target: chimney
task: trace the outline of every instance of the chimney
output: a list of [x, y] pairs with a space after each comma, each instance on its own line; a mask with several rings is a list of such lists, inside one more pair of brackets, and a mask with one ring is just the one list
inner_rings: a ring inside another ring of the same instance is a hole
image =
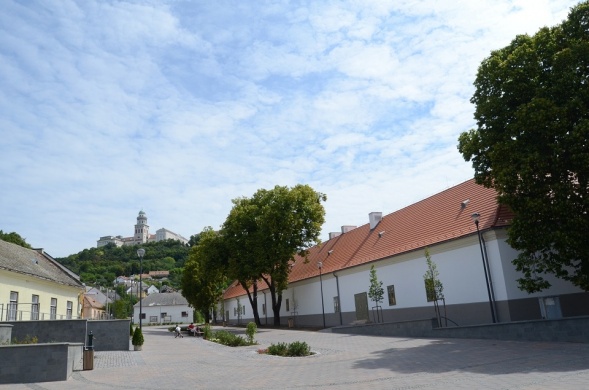
[[346, 233], [356, 228], [358, 226], [345, 225], [341, 227], [341, 229], [342, 233]]
[[329, 239], [335, 238], [336, 237], [342, 234], [343, 233], [337, 232], [330, 232], [329, 235]]
[[371, 212], [369, 214], [370, 230], [373, 230], [378, 224], [382, 219], [382, 212]]

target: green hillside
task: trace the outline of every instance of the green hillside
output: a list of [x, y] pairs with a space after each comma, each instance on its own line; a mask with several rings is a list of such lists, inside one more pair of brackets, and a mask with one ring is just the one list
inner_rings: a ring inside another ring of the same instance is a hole
[[113, 244], [109, 244], [99, 248], [90, 248], [63, 258], [55, 259], [72, 271], [80, 275], [81, 281], [87, 284], [105, 286], [112, 285], [117, 276], [129, 276], [133, 274], [139, 275], [140, 261], [137, 255], [137, 250], [141, 247], [145, 249], [145, 255], [143, 259], [143, 274], [153, 271], [170, 271], [168, 284], [173, 287], [178, 288], [180, 284], [181, 273], [190, 251], [190, 247], [174, 240], [168, 240], [140, 245], [134, 245], [118, 247]]

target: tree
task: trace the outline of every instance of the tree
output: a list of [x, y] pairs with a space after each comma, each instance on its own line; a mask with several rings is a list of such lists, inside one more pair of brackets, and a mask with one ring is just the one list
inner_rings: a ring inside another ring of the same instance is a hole
[[427, 270], [423, 277], [424, 278], [427, 300], [428, 302], [433, 301], [437, 320], [438, 320], [438, 324], [441, 324], [441, 315], [438, 303], [441, 299], [444, 303], [445, 308], [445, 301], [443, 293], [443, 285], [439, 278], [439, 274], [437, 269], [437, 265], [432, 261], [428, 247], [425, 250], [425, 255], [427, 267]]
[[27, 243], [25, 239], [23, 238], [18, 234], [14, 232], [8, 233], [4, 233], [1, 229], [0, 232], [0, 239], [4, 241], [12, 243], [26, 248], [31, 249], [31, 246]]
[[182, 287], [182, 294], [194, 308], [204, 313], [205, 317], [205, 322], [209, 323], [211, 311], [215, 308], [216, 304], [221, 298], [225, 283], [224, 270], [223, 266], [225, 257], [223, 250], [221, 238], [218, 233], [211, 228], [207, 226], [200, 235], [200, 239], [196, 245], [192, 247], [182, 275], [181, 283]]
[[517, 36], [507, 47], [494, 51], [480, 65], [475, 83], [476, 90], [471, 100], [476, 106], [477, 128], [460, 134], [458, 148], [466, 161], [472, 161], [476, 182], [497, 190], [499, 202], [511, 208], [515, 216], [508, 230], [508, 243], [520, 253], [512, 262], [523, 275], [518, 281], [520, 289], [533, 293], [551, 286], [544, 276], [551, 273], [589, 292], [589, 240], [585, 239], [589, 227], [589, 29], [589, 1], [585, 1], [571, 9], [567, 19], [561, 24], [551, 28], [542, 28], [533, 36]]
[[375, 302], [377, 313], [378, 318], [380, 319], [379, 310], [380, 306], [379, 305], [383, 300], [384, 295], [383, 282], [378, 280], [375, 267], [372, 264], [370, 271], [370, 285], [368, 295], [371, 300]]
[[[250, 198], [241, 198], [233, 200], [234, 206], [223, 226], [223, 234], [228, 246], [230, 274], [235, 276], [246, 290], [256, 319], [256, 324], [260, 324], [257, 309], [257, 283], [260, 279], [269, 287], [274, 316], [274, 325], [280, 325], [280, 311], [282, 300], [282, 292], [287, 288], [288, 276], [297, 255], [307, 260], [309, 246], [319, 243], [319, 236], [324, 219], [325, 211], [321, 202], [326, 200], [326, 196], [313, 190], [310, 186], [298, 184], [294, 187], [276, 186], [270, 190], [260, 189]], [[253, 287], [253, 294], [249, 293], [249, 287]]]

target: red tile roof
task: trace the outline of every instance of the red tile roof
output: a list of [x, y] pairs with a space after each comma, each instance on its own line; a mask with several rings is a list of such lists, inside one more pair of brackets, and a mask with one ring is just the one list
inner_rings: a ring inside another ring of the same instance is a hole
[[[309, 260], [306, 264], [302, 258], [297, 258], [289, 276], [289, 283], [318, 276], [319, 272], [317, 265], [320, 260], [323, 265], [322, 272], [327, 273], [356, 266], [455, 239], [475, 233], [476, 227], [470, 216], [477, 211], [480, 215], [479, 229], [483, 230], [494, 227], [508, 226], [513, 214], [505, 207], [498, 204], [495, 190], [478, 185], [472, 179], [387, 215], [371, 231], [369, 222], [310, 249]], [[230, 298], [246, 294], [242, 287], [234, 283], [226, 290], [225, 298]], [[262, 282], [258, 284], [260, 291], [267, 286]]]

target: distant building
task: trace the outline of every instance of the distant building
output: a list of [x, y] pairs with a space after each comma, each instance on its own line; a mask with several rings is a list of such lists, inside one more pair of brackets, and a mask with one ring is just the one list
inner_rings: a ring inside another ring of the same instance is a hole
[[167, 229], [163, 228], [157, 230], [155, 234], [149, 234], [149, 226], [147, 223], [147, 217], [144, 211], [142, 209], [138, 215], [136, 223], [134, 227], [134, 234], [132, 237], [112, 236], [101, 236], [97, 242], [97, 247], [101, 247], [111, 243], [115, 244], [118, 247], [125, 245], [136, 245], [151, 242], [157, 242], [171, 239], [179, 241], [184, 244], [188, 244], [188, 240], [182, 236]]

